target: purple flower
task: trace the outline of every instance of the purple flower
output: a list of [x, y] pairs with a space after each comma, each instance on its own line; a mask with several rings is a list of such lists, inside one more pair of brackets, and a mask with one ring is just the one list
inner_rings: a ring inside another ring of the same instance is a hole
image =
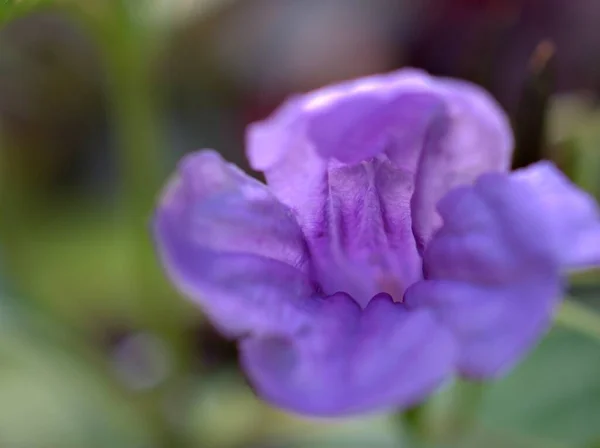
[[505, 116], [487, 92], [465, 82], [431, 77], [419, 71], [404, 70], [387, 75], [370, 77], [325, 88], [289, 99], [271, 118], [249, 127], [247, 152], [253, 167], [265, 173], [268, 187], [244, 174], [212, 151], [200, 151], [183, 159], [176, 177], [169, 182], [156, 214], [154, 231], [160, 256], [173, 283], [202, 309], [225, 335], [239, 339], [242, 366], [259, 395], [280, 407], [311, 415], [337, 415], [402, 408], [419, 402], [454, 374], [477, 379], [493, 378], [506, 372], [531, 348], [549, 326], [553, 312], [563, 293], [563, 277], [567, 271], [600, 264], [600, 217], [595, 202], [566, 179], [551, 163], [543, 162], [509, 174], [513, 138]]

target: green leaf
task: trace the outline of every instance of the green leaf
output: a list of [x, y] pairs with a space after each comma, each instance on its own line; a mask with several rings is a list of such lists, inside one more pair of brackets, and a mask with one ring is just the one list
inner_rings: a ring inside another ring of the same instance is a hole
[[600, 433], [600, 348], [596, 340], [562, 329], [554, 329], [533, 353], [507, 377], [491, 386], [485, 401], [482, 416], [483, 423], [492, 428], [531, 435], [572, 446], [580, 446], [597, 439]]

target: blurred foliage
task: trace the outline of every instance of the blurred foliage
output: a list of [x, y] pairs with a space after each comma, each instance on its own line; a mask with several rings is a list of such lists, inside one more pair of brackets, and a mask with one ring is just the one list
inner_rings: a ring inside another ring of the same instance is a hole
[[0, 414], [0, 445], [8, 447], [130, 447], [155, 446], [154, 430], [145, 419], [143, 414], [138, 412], [130, 399], [115, 387], [98, 363], [78, 350], [66, 350], [63, 344], [58, 343], [39, 331], [32, 331], [27, 325], [18, 327], [13, 323], [4, 322], [0, 327], [0, 395], [1, 399]]
[[57, 4], [57, 0], [4, 0], [0, 5], [0, 23], [5, 23], [9, 21], [22, 16], [33, 11], [49, 6], [53, 6]]
[[553, 103], [550, 108], [548, 131], [549, 139], [554, 148], [555, 157], [565, 170], [584, 188], [593, 194], [596, 198], [600, 198], [600, 113], [591, 95], [583, 93], [576, 94], [572, 93], [557, 96], [553, 99]]
[[529, 434], [567, 446], [587, 446], [600, 436], [600, 412], [598, 412], [600, 401], [600, 361], [598, 341], [557, 328], [547, 337], [533, 354], [508, 377], [495, 383], [487, 395], [484, 410], [483, 422], [514, 432]]
[[[239, 11], [258, 10], [269, 2], [205, 1], [129, 0], [0, 0], [0, 155], [0, 287], [0, 448], [30, 448], [273, 447], [396, 447], [404, 432], [393, 415], [334, 421], [299, 419], [271, 408], [255, 398], [236, 367], [233, 347], [212, 334], [197, 310], [177, 296], [161, 274], [149, 240], [151, 210], [159, 188], [181, 151], [218, 142], [233, 160], [239, 160], [241, 138], [246, 102], [251, 113], [281, 98], [235, 84], [236, 76], [227, 73], [211, 43], [223, 25]], [[476, 430], [466, 438], [441, 441], [441, 446], [470, 447], [571, 447], [592, 448], [600, 443], [600, 345], [597, 341], [557, 327], [516, 370], [484, 391], [482, 408], [473, 408]], [[538, 121], [546, 120], [534, 140], [576, 181], [600, 198], [600, 116], [593, 94], [552, 95], [545, 89], [542, 98], [534, 96]], [[452, 412], [453, 389], [449, 388], [432, 401], [432, 432], [459, 425], [460, 414]], [[591, 285], [587, 305], [600, 310], [597, 271], [573, 279], [574, 286]], [[501, 9], [505, 21], [513, 13], [491, 1], [480, 4]], [[78, 174], [74, 181], [64, 173], [71, 162]], [[217, 350], [218, 365], [210, 366], [209, 352]], [[61, 57], [47, 57], [58, 47]], [[529, 102], [516, 113], [527, 114]], [[469, 2], [456, 2], [458, 10]]]

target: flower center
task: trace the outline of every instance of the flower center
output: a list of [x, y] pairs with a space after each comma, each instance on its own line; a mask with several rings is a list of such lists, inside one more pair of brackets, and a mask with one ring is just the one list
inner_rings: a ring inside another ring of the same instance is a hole
[[389, 294], [392, 298], [394, 302], [402, 302], [405, 289], [400, 279], [390, 274], [392, 273], [386, 273], [378, 278], [377, 283], [381, 291], [378, 293], [385, 293]]

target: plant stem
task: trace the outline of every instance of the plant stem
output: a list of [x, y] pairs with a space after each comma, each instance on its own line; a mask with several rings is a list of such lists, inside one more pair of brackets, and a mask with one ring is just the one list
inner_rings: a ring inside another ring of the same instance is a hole
[[463, 380], [456, 380], [450, 388], [432, 397], [427, 401], [406, 411], [400, 415], [403, 426], [408, 436], [411, 446], [420, 447], [426, 447], [437, 446], [442, 443], [449, 446], [458, 443], [470, 433], [476, 422], [476, 416], [480, 408], [486, 387], [484, 383], [474, 382]]
[[434, 431], [431, 427], [432, 421], [431, 422], [430, 401], [427, 401], [411, 408], [398, 415], [399, 424], [402, 424], [403, 429], [401, 436], [407, 439], [410, 447], [425, 447], [431, 442]]
[[444, 441], [459, 441], [469, 434], [476, 423], [476, 417], [481, 407], [487, 385], [482, 382], [470, 381], [458, 379], [451, 390], [450, 405], [443, 414], [443, 418], [439, 424], [439, 429]]

